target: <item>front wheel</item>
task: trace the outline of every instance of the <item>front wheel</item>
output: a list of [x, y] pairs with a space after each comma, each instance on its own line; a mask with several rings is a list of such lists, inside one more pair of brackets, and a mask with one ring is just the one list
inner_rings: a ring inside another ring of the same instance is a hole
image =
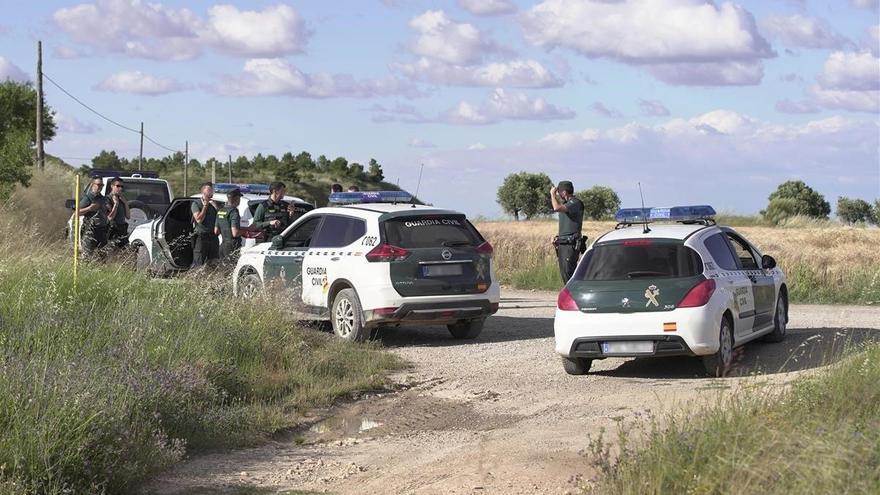
[[460, 320], [454, 323], [447, 325], [449, 331], [455, 339], [460, 339], [469, 340], [477, 338], [480, 334], [484, 325], [485, 319], [475, 319], [471, 320]]
[[708, 374], [718, 377], [725, 377], [729, 371], [732, 364], [733, 354], [733, 340], [731, 324], [728, 318], [723, 318], [721, 324], [719, 334], [719, 350], [714, 354], [703, 357], [703, 363]]
[[262, 288], [262, 282], [259, 276], [255, 273], [248, 273], [240, 278], [239, 282], [238, 291], [243, 299], [253, 299]]
[[765, 341], [775, 343], [782, 342], [785, 338], [787, 329], [788, 311], [788, 305], [786, 297], [784, 295], [780, 294], [777, 301], [774, 319], [774, 330], [765, 336]]
[[355, 290], [350, 288], [342, 290], [335, 296], [331, 311], [331, 321], [334, 333], [338, 336], [347, 340], [360, 342], [368, 339], [370, 335], [370, 331], [365, 327], [362, 308], [359, 299]]

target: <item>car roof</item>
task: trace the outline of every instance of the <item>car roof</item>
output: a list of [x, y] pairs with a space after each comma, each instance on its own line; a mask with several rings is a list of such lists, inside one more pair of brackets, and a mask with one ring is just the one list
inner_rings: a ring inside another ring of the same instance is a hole
[[461, 215], [461, 213], [455, 211], [422, 205], [414, 205], [410, 203], [365, 203], [361, 204], [331, 206], [322, 210], [334, 209], [347, 212], [369, 212], [380, 215], [391, 215], [395, 216], [400, 215], [449, 214]]
[[649, 225], [650, 232], [645, 233], [643, 224], [638, 224], [613, 230], [600, 237], [596, 242], [605, 242], [629, 239], [659, 238], [684, 240], [696, 232], [706, 228], [718, 228], [713, 225], [709, 226], [701, 224], [687, 224], [677, 223], [661, 224], [653, 223]]
[[[267, 195], [252, 194], [248, 193], [249, 194], [242, 194], [241, 198], [249, 202], [254, 201], [262, 201], [268, 199]], [[309, 202], [297, 197], [284, 195], [283, 200], [286, 201], [293, 201], [303, 203], [307, 203]], [[214, 193], [214, 197], [221, 197], [226, 198], [228, 193]], [[192, 198], [197, 198], [201, 196], [201, 195], [197, 193], [190, 196]]]

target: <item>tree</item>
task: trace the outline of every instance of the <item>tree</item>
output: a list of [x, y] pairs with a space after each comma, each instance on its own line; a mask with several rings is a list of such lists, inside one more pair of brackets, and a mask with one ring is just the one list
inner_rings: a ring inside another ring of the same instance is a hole
[[363, 165], [356, 162], [349, 165], [348, 172], [348, 176], [355, 179], [362, 180], [366, 178]]
[[99, 154], [92, 158], [92, 168], [97, 169], [102, 169], [125, 170], [128, 164], [128, 160], [119, 157], [115, 151], [101, 150]]
[[767, 209], [761, 212], [762, 216], [777, 222], [783, 219], [777, 216], [774, 220], [769, 215], [774, 200], [792, 200], [778, 204], [772, 213], [778, 216], [785, 210], [790, 216], [799, 215], [822, 219], [827, 219], [831, 211], [830, 204], [825, 200], [823, 195], [812, 189], [802, 181], [787, 181], [779, 186], [769, 197], [770, 204]]
[[31, 174], [30, 167], [32, 163], [31, 148], [28, 133], [23, 130], [8, 131], [0, 143], [0, 202], [7, 200], [17, 184], [27, 187], [30, 183]]
[[325, 172], [329, 171], [330, 166], [330, 162], [325, 155], [320, 155], [316, 162], [317, 169], [321, 172]]
[[587, 190], [579, 192], [575, 195], [584, 203], [585, 217], [594, 220], [600, 220], [612, 217], [619, 210], [621, 202], [616, 192], [609, 187], [603, 186], [595, 186]]
[[512, 214], [517, 221], [521, 213], [528, 219], [538, 215], [548, 214], [552, 212], [552, 206], [549, 196], [549, 191], [552, 185], [550, 178], [544, 173], [519, 172], [507, 176], [497, 192], [497, 200], [505, 212]]
[[373, 158], [371, 158], [368, 165], [369, 168], [368, 173], [368, 179], [374, 182], [379, 182], [384, 180], [384, 174], [381, 165]]
[[874, 203], [874, 210], [873, 214], [874, 218], [874, 224], [880, 226], [880, 199], [876, 199]]
[[334, 159], [330, 164], [328, 169], [331, 174], [338, 177], [348, 175], [348, 162], [346, 158], [340, 156]]
[[310, 171], [315, 169], [316, 167], [315, 163], [311, 156], [308, 152], [304, 151], [295, 156], [295, 162], [298, 169], [302, 171]]
[[762, 216], [773, 224], [778, 224], [786, 219], [797, 215], [798, 203], [795, 199], [789, 198], [776, 198], [771, 200], [766, 210], [761, 211]]
[[837, 203], [837, 216], [845, 223], [851, 224], [860, 223], [876, 223], [875, 215], [871, 204], [864, 200], [860, 199], [850, 199], [846, 197], [839, 197]]
[[[31, 177], [32, 147], [36, 141], [36, 116], [34, 111], [37, 101], [36, 92], [29, 83], [22, 84], [10, 81], [0, 83], [0, 200], [6, 199], [16, 185], [28, 186]], [[54, 114], [48, 105], [44, 105], [43, 124], [42, 132], [44, 141], [50, 141], [55, 135], [56, 125], [54, 121]]]

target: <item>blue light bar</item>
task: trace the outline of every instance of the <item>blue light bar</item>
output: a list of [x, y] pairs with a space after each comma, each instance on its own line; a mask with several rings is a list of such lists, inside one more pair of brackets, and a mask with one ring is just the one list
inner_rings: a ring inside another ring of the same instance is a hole
[[662, 221], [675, 222], [687, 222], [703, 220], [714, 220], [716, 213], [713, 207], [706, 205], [696, 205], [694, 206], [657, 207], [647, 208], [629, 208], [619, 210], [615, 216], [615, 220], [619, 223], [631, 224], [636, 223], [646, 223]]
[[216, 183], [213, 190], [217, 193], [227, 193], [237, 188], [244, 194], [269, 195], [270, 193], [270, 187], [266, 184], [246, 184], [224, 183]]
[[412, 201], [412, 195], [404, 191], [368, 191], [364, 192], [342, 192], [332, 193], [329, 197], [330, 204], [352, 204], [375, 203], [404, 203]]

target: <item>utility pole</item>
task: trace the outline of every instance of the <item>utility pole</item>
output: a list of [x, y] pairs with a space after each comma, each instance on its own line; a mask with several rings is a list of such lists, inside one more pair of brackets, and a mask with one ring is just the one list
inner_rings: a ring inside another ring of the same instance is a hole
[[138, 171], [142, 170], [143, 154], [143, 147], [144, 131], [144, 127], [143, 122], [141, 122], [140, 127], [140, 149], [138, 167]]
[[188, 178], [188, 139], [185, 143], [185, 152], [184, 169], [183, 186], [184, 192], [183, 190], [184, 196], [187, 196]]
[[210, 161], [211, 161], [211, 180], [212, 184], [216, 183], [216, 165], [217, 161], [216, 159], [212, 157]]
[[37, 163], [40, 169], [44, 169], [45, 164], [45, 160], [43, 140], [43, 96], [42, 81], [43, 77], [42, 72], [42, 46], [41, 41], [38, 41], [37, 58], [36, 81], [37, 100], [36, 105], [36, 139]]
[[229, 183], [232, 183], [232, 164], [231, 155], [229, 155], [228, 158], [228, 169]]

